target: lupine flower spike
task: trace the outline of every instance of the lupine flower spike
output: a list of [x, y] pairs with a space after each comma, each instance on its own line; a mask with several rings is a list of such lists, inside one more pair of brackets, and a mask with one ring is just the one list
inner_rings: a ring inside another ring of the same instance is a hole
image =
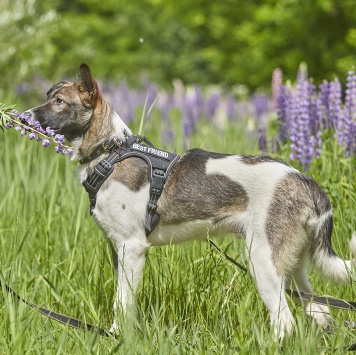
[[42, 147], [47, 147], [51, 145], [51, 142], [55, 143], [55, 151], [59, 153], [71, 155], [73, 154], [73, 149], [65, 145], [64, 144], [64, 135], [56, 134], [51, 128], [47, 127], [46, 130], [43, 129], [38, 121], [33, 120], [31, 116], [27, 112], [20, 114], [17, 110], [12, 110], [11, 114], [1, 115], [6, 118], [2, 121], [6, 129], [14, 128], [16, 130], [20, 132], [21, 136], [28, 136], [30, 140], [42, 141]]
[[290, 141], [291, 154], [290, 157], [293, 160], [299, 160], [302, 164], [304, 169], [308, 169], [311, 163], [313, 157], [320, 158], [323, 131], [328, 130], [333, 130], [339, 145], [345, 148], [345, 156], [353, 156], [356, 152], [356, 76], [354, 71], [350, 71], [347, 76], [345, 95], [343, 95], [341, 82], [336, 78], [330, 82], [325, 81], [319, 85], [318, 93], [315, 86], [307, 77], [307, 71], [305, 69], [298, 72], [297, 82], [295, 90], [284, 85], [280, 86], [276, 100], [276, 110], [279, 129], [279, 140], [282, 142]]

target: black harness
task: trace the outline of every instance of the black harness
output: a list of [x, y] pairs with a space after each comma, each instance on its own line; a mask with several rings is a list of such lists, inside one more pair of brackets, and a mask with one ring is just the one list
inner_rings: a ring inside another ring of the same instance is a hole
[[[164, 185], [173, 166], [179, 158], [179, 155], [161, 150], [155, 148], [147, 138], [135, 135], [132, 135], [123, 142], [119, 142], [114, 140], [104, 144], [95, 150], [95, 156], [82, 159], [79, 163], [86, 163], [105, 152], [109, 151], [109, 155], [95, 166], [94, 170], [83, 183], [84, 186], [89, 195], [90, 203], [90, 214], [92, 214], [96, 204], [96, 196], [101, 186], [114, 170], [114, 164], [130, 157], [135, 157], [143, 159], [147, 164], [149, 168], [150, 194], [149, 203], [148, 201], [144, 225], [147, 238], [159, 222], [160, 217], [157, 211], [157, 202], [163, 190]], [[142, 141], [149, 145], [141, 145]]]

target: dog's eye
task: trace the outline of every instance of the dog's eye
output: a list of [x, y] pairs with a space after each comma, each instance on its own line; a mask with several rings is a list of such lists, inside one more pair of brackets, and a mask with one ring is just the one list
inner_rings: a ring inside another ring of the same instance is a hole
[[55, 100], [56, 104], [58, 104], [58, 105], [63, 103], [64, 101], [62, 99], [58, 98], [56, 98], [56, 102]]

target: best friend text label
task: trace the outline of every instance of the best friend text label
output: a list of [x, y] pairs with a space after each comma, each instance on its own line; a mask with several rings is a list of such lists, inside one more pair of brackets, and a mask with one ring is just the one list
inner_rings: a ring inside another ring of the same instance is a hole
[[140, 151], [145, 152], [149, 154], [154, 155], [167, 159], [169, 159], [169, 155], [168, 152], [162, 151], [155, 148], [150, 147], [141, 145], [136, 143], [134, 143], [132, 147], [134, 149]]

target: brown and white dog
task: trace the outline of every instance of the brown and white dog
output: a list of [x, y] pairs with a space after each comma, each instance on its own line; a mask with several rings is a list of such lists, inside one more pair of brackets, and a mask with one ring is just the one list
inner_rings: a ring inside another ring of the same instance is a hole
[[[228, 233], [244, 234], [246, 241], [246, 255], [249, 261], [250, 273], [256, 280], [259, 293], [269, 312], [276, 336], [281, 338], [292, 330], [294, 320], [286, 300], [284, 290], [293, 280], [298, 290], [311, 293], [312, 289], [307, 276], [307, 259], [311, 259], [324, 276], [339, 281], [347, 281], [355, 260], [345, 261], [337, 257], [331, 246], [331, 237], [333, 226], [332, 210], [326, 194], [316, 183], [287, 164], [267, 157], [230, 155], [207, 152], [199, 149], [194, 149], [185, 153], [173, 167], [158, 203], [159, 223], [147, 239], [144, 228], [144, 222], [149, 195], [148, 166], [142, 159], [132, 157], [116, 164], [113, 172], [99, 190], [93, 215], [98, 224], [115, 246], [118, 253], [113, 249], [114, 263], [117, 268], [118, 286], [114, 305], [115, 315], [119, 307], [125, 312], [133, 302], [133, 295], [139, 283], [144, 265], [146, 251], [148, 247], [182, 242], [197, 239], [205, 240], [210, 236]], [[72, 144], [74, 151], [73, 159], [80, 160], [90, 155], [97, 146], [114, 138], [121, 142], [133, 134], [106, 101], [102, 97], [87, 65], [81, 64], [77, 83], [63, 81], [53, 86], [47, 93], [47, 103], [27, 111], [45, 127], [49, 127], [62, 134]], [[309, 303], [305, 309], [321, 326], [327, 326], [329, 319], [328, 307]], [[82, 183], [102, 158], [105, 154], [79, 166], [79, 178]], [[356, 235], [350, 242], [352, 253], [356, 255]], [[115, 319], [111, 331], [118, 329]]]

